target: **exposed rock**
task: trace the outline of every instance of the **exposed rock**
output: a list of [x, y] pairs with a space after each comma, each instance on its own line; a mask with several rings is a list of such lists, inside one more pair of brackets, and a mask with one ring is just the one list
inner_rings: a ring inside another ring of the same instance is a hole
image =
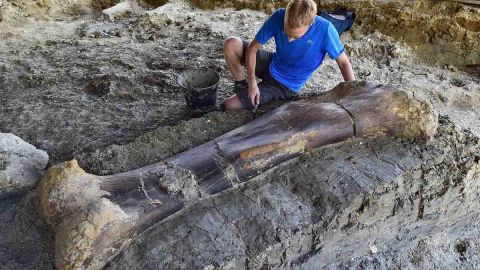
[[182, 6], [177, 3], [168, 3], [157, 8], [146, 12], [147, 16], [145, 16], [141, 19], [147, 20], [156, 26], [160, 28], [169, 25], [173, 23], [177, 24], [181, 24], [188, 20], [189, 20], [189, 13], [184, 10], [181, 13]]
[[0, 133], [0, 198], [4, 197], [10, 192], [26, 190], [30, 189], [41, 179], [48, 162], [48, 156], [45, 151], [37, 149], [33, 146], [27, 143], [20, 138], [10, 133]]
[[119, 20], [129, 17], [135, 13], [138, 12], [138, 6], [135, 0], [126, 0], [106, 9], [105, 9], [101, 12], [106, 16], [112, 21]]
[[[356, 9], [359, 15], [358, 24], [366, 31], [378, 31], [405, 42], [413, 48], [419, 58], [431, 64], [442, 65], [452, 65], [465, 71], [467, 64], [472, 64], [480, 62], [480, 58], [472, 56], [464, 58], [473, 53], [480, 45], [480, 31], [474, 30], [474, 24], [460, 23], [459, 22], [480, 21], [480, 12], [478, 8], [472, 8], [463, 4], [453, 3], [446, 1], [439, 1], [434, 3], [427, 1], [406, 2], [382, 5], [372, 2], [366, 5], [362, 3], [355, 3], [351, 6]], [[348, 7], [350, 4], [345, 3]]]

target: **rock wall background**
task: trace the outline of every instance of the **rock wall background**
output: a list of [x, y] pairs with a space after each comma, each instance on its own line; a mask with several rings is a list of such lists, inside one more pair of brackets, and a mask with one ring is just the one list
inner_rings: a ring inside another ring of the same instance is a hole
[[[373, 32], [377, 31], [394, 38], [398, 41], [407, 43], [422, 60], [430, 64], [441, 65], [447, 65], [464, 70], [469, 69], [476, 69], [475, 65], [480, 62], [480, 18], [476, 7], [450, 1], [425, 0], [417, 1], [410, 1], [390, 0], [386, 1], [358, 0], [341, 1], [325, 0], [318, 2], [319, 10], [333, 10], [338, 7], [343, 7], [357, 12], [357, 22], [356, 26], [366, 32]], [[98, 1], [80, 0], [37, 0], [33, 1], [15, 0], [3, 0], [4, 4], [2, 8], [3, 19], [7, 21], [15, 21], [19, 16], [64, 17], [68, 15], [76, 15], [95, 12], [111, 7], [121, 1], [117, 0], [102, 0]], [[250, 0], [235, 0], [231, 1], [217, 0], [190, 0], [193, 4], [201, 8], [210, 9], [221, 7], [228, 8], [243, 9], [247, 8], [257, 10], [265, 11], [269, 13], [280, 7], [286, 7], [287, 0], [267, 0], [256, 1]], [[141, 7], [149, 9], [164, 5], [167, 0], [141, 0], [137, 2], [133, 0], [127, 0]]]

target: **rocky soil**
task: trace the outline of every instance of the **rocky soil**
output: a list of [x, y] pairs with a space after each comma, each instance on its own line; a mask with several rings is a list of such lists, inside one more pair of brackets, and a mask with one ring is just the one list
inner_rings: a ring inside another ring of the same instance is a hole
[[[478, 137], [480, 133], [480, 79], [474, 65], [479, 63], [480, 10], [475, 7], [445, 2], [415, 1], [350, 1], [341, 3], [358, 11], [358, 21], [352, 30], [342, 36], [357, 78], [387, 84], [414, 91], [419, 96], [431, 102], [443, 117], [439, 136], [426, 146], [395, 139], [360, 140], [323, 149], [261, 175], [255, 182], [198, 205], [141, 236], [109, 265], [114, 268], [142, 265], [152, 268], [167, 268], [193, 265], [204, 269], [229, 268], [337, 268], [370, 269], [405, 268], [415, 269], [474, 268], [479, 266], [478, 250], [480, 239], [475, 228], [478, 224], [478, 186], [479, 174]], [[51, 165], [76, 157], [85, 170], [98, 174], [109, 174], [141, 167], [198, 145], [247, 122], [256, 116], [248, 112], [238, 113], [211, 112], [198, 118], [191, 118], [176, 82], [177, 74], [187, 69], [207, 66], [221, 72], [220, 103], [233, 93], [232, 84], [223, 61], [222, 41], [231, 34], [251, 39], [266, 17], [265, 13], [241, 8], [246, 7], [270, 11], [282, 1], [191, 1], [199, 7], [222, 7], [206, 11], [184, 1], [146, 1], [131, 5], [128, 12], [102, 14], [101, 9], [112, 6], [114, 1], [0, 1], [2, 18], [0, 30], [0, 132], [10, 132], [49, 154]], [[3, 198], [0, 205], [0, 269], [54, 269], [52, 236], [35, 211], [36, 195], [24, 192]], [[334, 61], [327, 59], [303, 91], [302, 98], [333, 88], [342, 78]], [[322, 1], [321, 8], [332, 8], [335, 1]]]

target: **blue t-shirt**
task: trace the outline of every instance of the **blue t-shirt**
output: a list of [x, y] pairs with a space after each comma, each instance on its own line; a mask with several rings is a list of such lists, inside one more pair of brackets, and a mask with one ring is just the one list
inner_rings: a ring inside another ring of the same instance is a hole
[[305, 35], [298, 39], [288, 42], [288, 38], [284, 31], [284, 23], [285, 9], [279, 9], [272, 14], [263, 25], [255, 37], [256, 40], [263, 45], [274, 36], [277, 50], [273, 55], [272, 61], [269, 68], [271, 74], [276, 80], [295, 92], [299, 92], [314, 72], [321, 64], [327, 52], [332, 59], [337, 59], [344, 50], [338, 34], [333, 25], [329, 21], [317, 15], [314, 22], [309, 28]]

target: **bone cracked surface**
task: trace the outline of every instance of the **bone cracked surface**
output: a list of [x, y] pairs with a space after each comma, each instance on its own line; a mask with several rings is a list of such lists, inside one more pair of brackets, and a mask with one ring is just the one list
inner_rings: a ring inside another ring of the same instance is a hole
[[248, 182], [253, 177], [274, 166], [298, 156], [308, 150], [358, 137], [369, 137], [381, 135], [404, 137], [426, 142], [436, 134], [437, 116], [429, 104], [415, 99], [411, 93], [394, 89], [390, 87], [366, 82], [343, 83], [316, 99], [288, 103], [243, 126], [221, 136], [212, 141], [157, 163], [133, 171], [102, 177], [85, 173], [76, 162], [72, 161], [52, 167], [42, 181], [39, 190], [41, 200], [40, 207], [42, 214], [49, 224], [55, 226], [56, 238], [56, 262], [60, 269], [84, 268], [100, 269], [110, 260], [136, 235], [191, 206], [221, 192]]

